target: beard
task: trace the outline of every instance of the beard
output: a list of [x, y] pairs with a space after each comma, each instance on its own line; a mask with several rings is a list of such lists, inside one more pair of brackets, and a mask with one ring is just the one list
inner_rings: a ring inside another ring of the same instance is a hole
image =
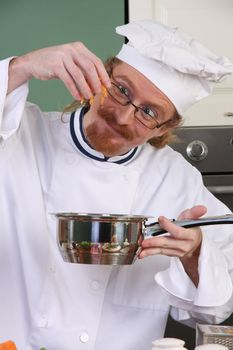
[[[117, 122], [117, 117], [115, 114], [114, 108], [108, 108], [100, 106], [97, 111], [97, 117], [86, 127], [85, 131], [85, 135], [87, 139], [90, 144], [96, 151], [100, 152], [106, 156], [113, 156], [120, 155], [127, 152], [130, 148], [128, 150], [124, 149], [124, 143], [128, 141], [128, 142], [132, 142], [134, 138], [134, 133], [130, 130], [128, 126], [120, 125]], [[105, 127], [105, 123], [101, 123], [101, 119], [105, 121], [107, 125]]]

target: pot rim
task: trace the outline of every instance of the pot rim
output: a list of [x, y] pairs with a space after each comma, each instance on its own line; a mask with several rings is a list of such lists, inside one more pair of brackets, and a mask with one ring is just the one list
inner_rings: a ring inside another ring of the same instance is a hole
[[111, 214], [103, 213], [105, 214], [97, 213], [86, 213], [66, 212], [60, 212], [56, 213], [51, 213], [51, 215], [56, 216], [58, 219], [63, 220], [74, 220], [85, 221], [89, 221], [116, 222], [136, 222], [134, 223], [142, 222], [146, 221], [149, 217], [148, 216], [138, 215], [117, 214]]

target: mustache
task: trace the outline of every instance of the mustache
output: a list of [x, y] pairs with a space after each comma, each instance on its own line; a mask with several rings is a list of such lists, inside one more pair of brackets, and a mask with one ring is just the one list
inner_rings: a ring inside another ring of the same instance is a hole
[[99, 116], [105, 120], [113, 129], [123, 137], [129, 141], [131, 141], [134, 139], [134, 135], [132, 131], [126, 126], [122, 126], [118, 124], [117, 120], [117, 116], [115, 115], [113, 110], [109, 110], [101, 106], [100, 106], [98, 110], [98, 112]]

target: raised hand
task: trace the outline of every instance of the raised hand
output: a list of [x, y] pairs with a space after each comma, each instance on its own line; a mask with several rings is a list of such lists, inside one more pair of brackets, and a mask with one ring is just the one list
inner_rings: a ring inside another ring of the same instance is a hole
[[107, 87], [111, 84], [109, 78], [103, 64], [100, 59], [85, 47], [85, 45], [80, 42], [74, 42], [72, 43], [40, 49], [28, 53], [22, 56], [14, 58], [10, 63], [9, 74], [8, 93], [33, 77], [40, 80], [61, 79], [73, 97], [77, 100], [84, 98], [89, 99], [96, 93], [101, 93], [101, 85]]

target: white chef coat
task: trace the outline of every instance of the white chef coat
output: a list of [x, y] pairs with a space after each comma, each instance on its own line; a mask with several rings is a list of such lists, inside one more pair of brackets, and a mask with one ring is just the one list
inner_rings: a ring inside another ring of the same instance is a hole
[[[208, 216], [228, 213], [229, 209], [212, 196], [203, 186], [200, 173], [169, 147], [158, 150], [147, 144], [138, 148], [132, 159], [122, 164], [114, 163], [114, 159], [99, 161], [86, 156], [78, 149], [71, 136], [68, 113], [62, 117], [66, 122], [61, 122], [61, 113], [42, 113], [38, 107], [26, 102], [28, 90], [27, 84], [22, 85], [6, 96], [9, 59], [0, 62], [0, 175], [1, 183], [0, 210], [1, 239], [0, 256], [0, 342], [11, 338], [21, 350], [35, 350], [45, 346], [48, 350], [71, 350], [75, 349], [96, 350], [110, 349], [115, 350], [145, 350], [150, 348], [152, 340], [163, 336], [169, 311], [178, 320], [191, 324], [193, 318], [205, 322], [216, 322], [228, 317], [232, 310], [232, 236], [232, 225], [205, 227], [199, 264], [200, 282], [197, 289], [186, 274], [178, 258], [155, 256], [140, 260], [132, 265], [119, 267], [65, 263], [58, 250], [56, 239], [56, 219], [49, 213], [62, 212], [87, 212], [137, 214], [157, 217], [162, 214], [175, 219], [181, 211], [196, 204], [205, 204], [208, 208]], [[75, 130], [78, 135], [79, 109], [75, 114]]]

